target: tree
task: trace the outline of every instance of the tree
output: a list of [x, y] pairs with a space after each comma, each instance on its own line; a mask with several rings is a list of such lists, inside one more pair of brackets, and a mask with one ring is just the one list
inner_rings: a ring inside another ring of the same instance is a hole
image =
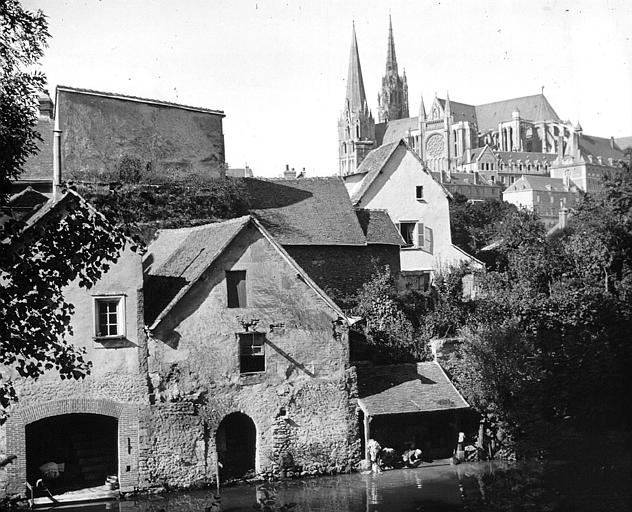
[[36, 379], [46, 371], [56, 370], [62, 378], [81, 378], [89, 372], [91, 364], [84, 359], [84, 353], [67, 342], [66, 338], [72, 331], [70, 322], [73, 308], [63, 297], [63, 289], [74, 280], [83, 288], [93, 285], [118, 257], [127, 240], [123, 229], [111, 224], [74, 192], [67, 192], [59, 201], [45, 203], [31, 218], [21, 219], [13, 215], [9, 194], [9, 184], [19, 176], [28, 157], [36, 153], [38, 136], [34, 129], [37, 119], [37, 99], [45, 83], [44, 74], [31, 70], [43, 53], [48, 35], [46, 19], [42, 12], [32, 13], [24, 10], [16, 0], [4, 0], [0, 6], [0, 129], [0, 423], [4, 420], [7, 408], [17, 397], [13, 380], [17, 376]]
[[0, 3], [0, 89], [0, 207], [6, 207], [10, 182], [18, 177], [27, 158], [36, 152], [39, 136], [35, 130], [37, 119], [37, 99], [45, 84], [45, 77], [41, 72], [31, 69], [42, 56], [49, 36], [45, 16], [40, 10], [35, 13], [24, 10], [17, 0], [6, 0]]
[[366, 320], [366, 328], [364, 333], [369, 344], [373, 345], [382, 351], [387, 352], [393, 362], [405, 362], [427, 360], [430, 354], [428, 347], [420, 338], [418, 331], [397, 302], [397, 290], [389, 268], [386, 267], [377, 271], [368, 282], [364, 284], [356, 299], [356, 313]]

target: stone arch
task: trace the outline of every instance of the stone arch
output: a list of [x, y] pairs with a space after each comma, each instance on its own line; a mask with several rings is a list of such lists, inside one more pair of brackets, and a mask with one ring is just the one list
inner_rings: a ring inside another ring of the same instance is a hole
[[218, 425], [215, 434], [215, 442], [217, 457], [222, 466], [220, 473], [220, 478], [240, 477], [250, 471], [256, 471], [257, 466], [258, 436], [257, 426], [251, 416], [241, 411], [236, 411], [225, 415]]
[[14, 454], [18, 457], [15, 462], [6, 468], [8, 480], [7, 490], [9, 494], [23, 493], [26, 479], [26, 426], [43, 419], [58, 416], [72, 414], [92, 414], [112, 417], [118, 419], [118, 443], [119, 481], [121, 490], [131, 490], [138, 485], [139, 423], [139, 409], [137, 404], [123, 403], [105, 399], [81, 398], [71, 398], [60, 400], [53, 400], [17, 407], [12, 411], [6, 423], [6, 445], [8, 454]]

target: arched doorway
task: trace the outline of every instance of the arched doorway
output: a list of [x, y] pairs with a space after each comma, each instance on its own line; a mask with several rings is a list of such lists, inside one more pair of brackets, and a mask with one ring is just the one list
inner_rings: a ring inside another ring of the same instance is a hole
[[45, 418], [26, 425], [26, 464], [27, 480], [32, 484], [44, 476], [47, 487], [55, 494], [104, 484], [109, 475], [118, 475], [118, 418], [96, 414], [64, 414]]
[[244, 413], [238, 412], [227, 415], [221, 422], [216, 433], [216, 443], [218, 460], [221, 464], [220, 471], [220, 479], [240, 477], [251, 471], [255, 471], [256, 439], [256, 428], [252, 419]]

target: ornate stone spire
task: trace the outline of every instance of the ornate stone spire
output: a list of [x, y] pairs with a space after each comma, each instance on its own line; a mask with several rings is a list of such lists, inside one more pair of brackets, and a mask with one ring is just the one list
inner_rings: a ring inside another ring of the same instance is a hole
[[389, 14], [389, 30], [387, 48], [386, 70], [382, 82], [382, 87], [381, 94], [378, 94], [379, 108], [379, 121], [384, 122], [408, 117], [408, 93], [407, 82], [405, 74], [401, 77], [399, 76], [394, 41], [391, 16]]
[[355, 28], [355, 24], [353, 23], [351, 46], [348, 71], [346, 100], [349, 110], [357, 112], [364, 108], [366, 104], [366, 98], [359, 55]]

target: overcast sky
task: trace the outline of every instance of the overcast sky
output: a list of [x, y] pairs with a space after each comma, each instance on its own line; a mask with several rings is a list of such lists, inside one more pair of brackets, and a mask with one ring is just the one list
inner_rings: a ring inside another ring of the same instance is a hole
[[560, 117], [583, 124], [584, 133], [609, 137], [632, 136], [632, 0], [435, 0], [376, 2], [363, 1], [179, 0], [22, 0], [27, 9], [41, 8], [48, 16], [52, 38], [42, 65], [52, 94], [57, 84], [121, 93], [223, 110], [227, 162], [232, 168], [248, 164], [258, 176], [277, 176], [287, 164], [298, 169], [305, 167], [309, 175], [328, 175], [337, 173], [337, 120], [343, 106], [352, 24], [354, 19], [368, 103], [377, 119], [377, 96], [385, 66], [389, 11], [392, 16], [398, 65], [407, 71], [411, 116], [417, 115], [422, 92], [428, 109], [436, 93], [443, 98], [447, 89], [452, 100], [475, 104], [539, 93], [541, 88]]

